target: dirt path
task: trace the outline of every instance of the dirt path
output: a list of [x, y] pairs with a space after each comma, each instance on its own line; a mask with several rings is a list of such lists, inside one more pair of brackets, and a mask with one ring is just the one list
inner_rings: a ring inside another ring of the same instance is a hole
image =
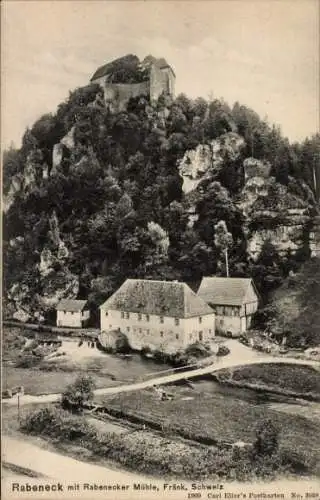
[[[98, 389], [94, 391], [96, 395], [110, 395], [143, 389], [157, 385], [163, 385], [184, 379], [190, 379], [199, 376], [215, 372], [225, 368], [231, 368], [262, 363], [267, 364], [277, 363], [299, 365], [310, 366], [316, 369], [319, 369], [320, 364], [317, 362], [292, 358], [286, 358], [271, 356], [254, 351], [234, 340], [231, 340], [226, 343], [230, 349], [230, 354], [225, 357], [218, 358], [214, 364], [206, 367], [159, 377], [152, 378], [145, 381]], [[61, 394], [47, 394], [39, 396], [25, 395], [20, 398], [20, 404], [23, 405], [35, 403], [49, 403], [59, 401]], [[17, 397], [12, 397], [14, 398], [2, 400], [2, 404], [17, 405]]]
[[[101, 466], [79, 461], [64, 455], [43, 449], [26, 441], [6, 436], [2, 438], [2, 460], [20, 467], [34, 471], [38, 474], [54, 479], [62, 481], [75, 481], [88, 482], [101, 481], [105, 484], [109, 482], [113, 484], [119, 482], [126, 485], [129, 480], [150, 482], [148, 478], [138, 474], [115, 470]], [[108, 477], [112, 477], [112, 481], [108, 481]]]
[[[25, 441], [4, 436], [2, 442], [3, 461], [14, 464], [18, 467], [28, 469], [42, 476], [40, 480], [26, 476], [17, 475], [7, 470], [2, 482], [2, 490], [4, 498], [17, 498], [17, 494], [13, 490], [12, 485], [17, 482], [21, 484], [61, 484], [62, 493], [51, 493], [50, 498], [72, 498], [79, 495], [79, 492], [68, 491], [68, 486], [78, 483], [81, 490], [81, 498], [91, 499], [97, 496], [101, 498], [107, 494], [112, 498], [130, 498], [134, 499], [149, 498], [159, 498], [159, 491], [162, 498], [174, 498], [186, 499], [186, 491], [172, 491], [164, 490], [164, 483], [170, 483], [167, 478], [158, 479], [151, 477], [147, 477], [131, 472], [111, 469], [103, 466], [79, 461], [55, 452], [45, 450], [35, 445]], [[242, 491], [249, 488], [249, 492], [256, 492], [260, 494], [263, 492], [270, 493], [270, 486], [273, 491], [286, 493], [292, 491], [302, 493], [303, 497], [305, 492], [316, 494], [319, 488], [319, 480], [312, 478], [299, 478], [298, 480], [282, 478], [271, 483], [223, 483], [223, 491], [233, 492]], [[108, 485], [114, 487], [128, 485], [127, 491], [108, 490], [102, 491], [90, 491], [84, 489], [84, 483], [100, 485]], [[134, 490], [134, 484], [154, 485], [159, 489], [154, 491], [140, 491]], [[33, 498], [37, 495], [32, 495], [28, 492], [19, 494], [19, 498]], [[184, 482], [185, 487], [190, 490], [191, 480]], [[120, 493], [127, 493], [123, 497]]]

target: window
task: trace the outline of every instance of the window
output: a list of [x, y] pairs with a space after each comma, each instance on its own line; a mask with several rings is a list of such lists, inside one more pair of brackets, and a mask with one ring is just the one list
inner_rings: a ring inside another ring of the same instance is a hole
[[142, 331], [142, 330], [143, 329], [139, 328], [139, 332], [141, 335]]
[[108, 311], [105, 311], [105, 316], [108, 316]]
[[125, 318], [128, 319], [129, 319], [130, 315], [130, 313], [128, 312], [125, 313]]
[[64, 314], [66, 314], [66, 311], [63, 311]]
[[211, 334], [211, 329], [209, 329], [209, 334]]
[[129, 332], [130, 331], [130, 327], [127, 327], [127, 331]]
[[163, 331], [160, 331], [160, 337], [163, 337]]
[[125, 316], [124, 312], [122, 310], [121, 312], [121, 318], [124, 318]]
[[164, 323], [164, 317], [162, 316], [160, 316], [160, 323]]
[[193, 334], [189, 334], [189, 338], [191, 341], [193, 336], [191, 335]]
[[75, 313], [72, 311], [71, 314], [72, 315]]
[[200, 342], [203, 341], [203, 332], [201, 331], [199, 331], [199, 340]]
[[179, 339], [179, 334], [176, 334], [176, 339]]
[[146, 314], [146, 321], [150, 322], [148, 321], [150, 321], [150, 317], [149, 314]]
[[110, 323], [109, 326], [110, 330], [112, 327], [112, 325]]
[[179, 318], [175, 318], [175, 325], [178, 326], [179, 324]]
[[199, 317], [199, 322], [201, 325], [202, 321], [202, 317]]
[[142, 314], [140, 313], [138, 313], [138, 321], [141, 321], [142, 319]]

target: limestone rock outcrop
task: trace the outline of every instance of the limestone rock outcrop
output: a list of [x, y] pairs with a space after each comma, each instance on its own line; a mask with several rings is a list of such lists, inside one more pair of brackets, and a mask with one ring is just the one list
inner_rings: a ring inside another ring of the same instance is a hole
[[223, 166], [223, 163], [226, 158], [235, 159], [239, 156], [241, 150], [245, 143], [244, 139], [236, 133], [230, 132], [220, 136], [218, 139], [213, 140], [208, 144], [201, 144], [192, 150], [188, 150], [178, 164], [179, 173], [183, 180], [183, 184], [182, 188], [185, 194], [196, 188], [202, 180], [214, 178], [219, 173]]

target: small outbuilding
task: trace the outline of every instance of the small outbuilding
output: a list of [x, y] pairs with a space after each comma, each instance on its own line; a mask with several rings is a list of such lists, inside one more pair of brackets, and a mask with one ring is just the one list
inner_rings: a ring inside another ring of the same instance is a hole
[[198, 292], [198, 296], [204, 300], [216, 313], [216, 333], [226, 333], [230, 332], [233, 336], [238, 336], [245, 332], [251, 326], [252, 316], [258, 310], [259, 295], [252, 278], [211, 277], [204, 277], [201, 282]]
[[90, 311], [87, 305], [87, 300], [63, 299], [58, 303], [56, 308], [57, 312], [57, 319], [56, 323], [58, 327], [72, 327], [79, 328], [87, 326], [88, 322], [90, 318]]

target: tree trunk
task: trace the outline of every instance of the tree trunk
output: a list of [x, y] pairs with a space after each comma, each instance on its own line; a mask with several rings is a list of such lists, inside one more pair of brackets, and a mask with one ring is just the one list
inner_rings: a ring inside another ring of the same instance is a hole
[[226, 272], [226, 276], [229, 277], [229, 272], [228, 257], [228, 249], [226, 248], [225, 252], [225, 256]]

